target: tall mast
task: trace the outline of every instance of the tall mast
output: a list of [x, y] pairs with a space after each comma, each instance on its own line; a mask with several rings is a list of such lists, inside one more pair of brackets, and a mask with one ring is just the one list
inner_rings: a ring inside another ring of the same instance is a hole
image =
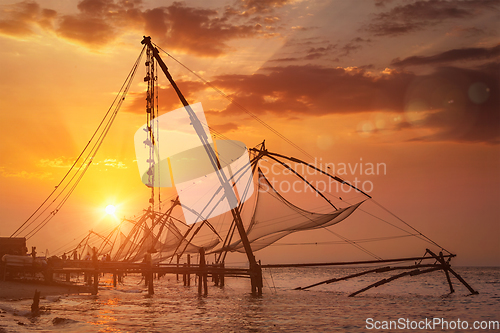
[[155, 106], [156, 88], [157, 77], [155, 71], [155, 66], [153, 52], [148, 48], [146, 51], [147, 57], [146, 64], [146, 75], [143, 82], [147, 82], [146, 112], [147, 116], [147, 120], [146, 124], [147, 128], [147, 138], [145, 142], [149, 147], [149, 157], [147, 161], [149, 165], [148, 172], [148, 183], [151, 189], [151, 195], [149, 201], [149, 212], [151, 220], [151, 227], [153, 227], [155, 222], [155, 211], [154, 207], [155, 201], [155, 180], [155, 171], [154, 173], [155, 165], [155, 145], [158, 152], [158, 143], [155, 137], [155, 133], [157, 133], [157, 129], [155, 129], [155, 123], [154, 121], [158, 114], [157, 108]]
[[[141, 43], [146, 45], [156, 60], [180, 99], [188, 114], [191, 122], [208, 156], [224, 191], [225, 197], [230, 207], [236, 207], [231, 209], [231, 213], [235, 222], [237, 228], [247, 256], [251, 270], [256, 272], [260, 271], [260, 267], [258, 266], [245, 230], [240, 213], [237, 209], [237, 199], [232, 187], [223, 171], [219, 161], [211, 145], [200, 121], [185, 98], [170, 74], [166, 65], [159, 55], [158, 49], [152, 45], [150, 37], [144, 37]], [[260, 273], [259, 277], [252, 278], [252, 290], [258, 289], [261, 294], [262, 282]]]

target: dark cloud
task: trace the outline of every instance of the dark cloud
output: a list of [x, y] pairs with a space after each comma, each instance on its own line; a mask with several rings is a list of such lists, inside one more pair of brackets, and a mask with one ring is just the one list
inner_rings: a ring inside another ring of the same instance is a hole
[[50, 29], [57, 15], [56, 11], [48, 9], [42, 9], [36, 2], [30, 1], [24, 1], [15, 4], [4, 6], [0, 12], [0, 34], [16, 37], [26, 37], [35, 34], [37, 28]]
[[467, 48], [455, 49], [431, 56], [412, 56], [401, 60], [398, 58], [392, 60], [391, 65], [401, 67], [417, 65], [422, 65], [439, 64], [460, 61], [483, 60], [494, 59], [500, 57], [500, 44], [490, 48]]
[[497, 35], [493, 32], [487, 32], [484, 30], [473, 26], [469, 27], [459, 26], [455, 26], [451, 31], [446, 34], [450, 36], [467, 37], [473, 37], [485, 35]]
[[375, 24], [370, 24], [367, 30], [372, 33], [378, 36], [388, 36], [386, 35], [393, 36], [400, 35], [410, 33], [420, 30], [424, 27], [424, 23], [418, 23], [406, 22], [402, 23], [394, 22], [386, 21], [388, 22], [383, 22]]
[[351, 52], [362, 48], [362, 46], [361, 45], [357, 45], [353, 43], [348, 43], [342, 47], [343, 53], [342, 52], [341, 56], [348, 56]]
[[[363, 69], [349, 68], [351, 69], [325, 67], [310, 65], [302, 66], [270, 67], [264, 70], [265, 74], [241, 75], [226, 75], [217, 77], [212, 83], [224, 90], [233, 91], [232, 97], [237, 102], [258, 113], [264, 113], [269, 112], [278, 114], [293, 113], [299, 114], [318, 115], [333, 113], [363, 112], [382, 109], [401, 110], [404, 105], [404, 98], [405, 88], [414, 77], [411, 73], [393, 71], [392, 73], [375, 77], [368, 74]], [[225, 111], [230, 112], [241, 112], [236, 106], [231, 104]]]
[[425, 128], [433, 130], [434, 135], [418, 136], [413, 140], [424, 141], [436, 141], [479, 142], [494, 144], [500, 144], [500, 89], [498, 73], [500, 72], [500, 64], [496, 63], [482, 69], [465, 69], [450, 67], [439, 68], [436, 72], [430, 75], [417, 77], [408, 88], [405, 99], [405, 112], [413, 113], [408, 117], [412, 128]]
[[288, 57], [286, 58], [280, 58], [268, 60], [268, 62], [293, 62], [305, 59], [302, 57], [303, 58], [295, 57]]
[[322, 47], [313, 47], [308, 50], [306, 55], [302, 58], [305, 60], [310, 60], [322, 58], [329, 56], [334, 53], [337, 47], [337, 45], [331, 44], [326, 45], [328, 46]]
[[360, 37], [357, 37], [355, 38], [351, 41], [360, 43], [363, 42], [371, 42], [371, 39], [364, 39]]
[[498, 74], [500, 70], [499, 65], [494, 63], [479, 69], [440, 68], [430, 75], [419, 76], [409, 72], [387, 71], [383, 74], [375, 75], [359, 68], [332, 68], [309, 65], [266, 68], [262, 73], [250, 75], [226, 75], [218, 77], [211, 83], [223, 90], [232, 92], [231, 97], [235, 102], [218, 114], [223, 118], [244, 114], [238, 105], [243, 105], [249, 110], [258, 115], [272, 114], [289, 119], [298, 115], [319, 116], [329, 114], [339, 114], [381, 112], [396, 112], [402, 114], [404, 120], [392, 130], [406, 130], [413, 129], [430, 131], [435, 134], [417, 138], [413, 140], [428, 141], [480, 142], [495, 144], [500, 143], [500, 110]]
[[287, 0], [241, 0], [237, 2], [237, 6], [243, 9], [245, 14], [266, 13], [270, 13], [274, 11], [274, 9], [282, 7], [293, 1]]
[[387, 3], [388, 4], [390, 3], [394, 0], [376, 0], [375, 2], [375, 6], [378, 7], [385, 7]]
[[[175, 2], [168, 6], [149, 9], [143, 9], [141, 0], [83, 0], [78, 3], [78, 13], [70, 15], [58, 15], [55, 11], [48, 9], [43, 9], [36, 2], [27, 1], [4, 7], [0, 17], [0, 33], [9, 36], [28, 36], [36, 33], [36, 28], [41, 27], [54, 31], [58, 36], [84, 45], [92, 48], [101, 47], [115, 40], [124, 34], [132, 30], [138, 32], [142, 35], [150, 35], [158, 42], [169, 46], [170, 50], [184, 51], [195, 55], [213, 57], [225, 54], [229, 49], [228, 42], [235, 39], [254, 37], [264, 37], [272, 35], [273, 27], [269, 17], [259, 16], [268, 26], [264, 28], [261, 24], [257, 23], [252, 15], [236, 15], [227, 8], [220, 13], [212, 9], [190, 7], [179, 2]], [[273, 8], [283, 6], [287, 1], [246, 1], [243, 7], [247, 6], [253, 12], [263, 12], [265, 8]]]
[[397, 6], [385, 12], [378, 14], [366, 28], [367, 31], [379, 36], [391, 36], [405, 34], [424, 29], [429, 26], [439, 24], [447, 20], [460, 19], [468, 19], [473, 17], [486, 10], [491, 10], [498, 11], [500, 5], [498, 1], [494, 0], [480, 0], [458, 1], [433, 0], [427, 1], [418, 1], [403, 5]]
[[336, 48], [337, 46], [338, 45], [334, 45], [330, 44], [325, 47], [313, 47], [308, 50], [308, 53], [319, 53], [317, 52], [324, 53], [330, 51]]
[[270, 62], [280, 62], [306, 60], [328, 59], [335, 61], [339, 61], [339, 57], [349, 56], [353, 52], [362, 48], [364, 43], [370, 43], [371, 39], [365, 39], [358, 37], [353, 39], [341, 47], [337, 44], [333, 44], [329, 42], [321, 42], [321, 43], [309, 41], [306, 43], [287, 42], [286, 47], [293, 47], [305, 50], [303, 51], [294, 51], [294, 54], [306, 54], [304, 55], [291, 57], [279, 58], [270, 60]]
[[372, 41], [369, 39], [364, 39], [360, 37], [356, 37], [358, 38], [353, 38], [351, 41], [346, 44], [341, 48], [342, 52], [339, 56], [346, 56], [350, 55], [350, 53], [356, 50], [358, 50], [362, 48], [362, 43], [368, 43]]
[[[269, 62], [294, 62], [302, 60], [314, 60], [323, 58], [323, 59], [328, 57], [336, 53], [337, 44], [331, 44], [329, 43], [325, 46], [319, 46], [309, 47], [303, 56], [298, 56], [281, 58], [273, 59], [269, 60]], [[295, 55], [298, 52], [294, 52]], [[308, 43], [304, 45], [309, 45]], [[291, 46], [289, 44], [287, 47]], [[335, 60], [338, 61], [338, 59]]]
[[82, 43], [91, 46], [100, 46], [105, 45], [116, 38], [116, 31], [113, 27], [105, 21], [98, 18], [88, 17], [83, 15], [79, 16], [62, 16], [59, 26], [56, 30], [59, 35], [64, 38]]
[[252, 37], [262, 32], [260, 25], [240, 24], [231, 24], [226, 19], [219, 17], [215, 10], [199, 9], [187, 7], [178, 3], [175, 3], [165, 9], [165, 22], [168, 26], [168, 30], [164, 32], [163, 36], [158, 36], [169, 46], [177, 49], [203, 56], [217, 56], [225, 53], [228, 47], [226, 43], [232, 39]]

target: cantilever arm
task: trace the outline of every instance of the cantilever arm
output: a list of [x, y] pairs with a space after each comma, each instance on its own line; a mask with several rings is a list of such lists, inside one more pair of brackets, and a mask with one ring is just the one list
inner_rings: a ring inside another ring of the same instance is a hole
[[[345, 184], [357, 191], [361, 193], [369, 198], [373, 198], [371, 196], [354, 186], [348, 182], [340, 178], [341, 177], [331, 175], [324, 171], [308, 163], [297, 158], [285, 156], [285, 155], [270, 152], [266, 150], [266, 155], [270, 156], [269, 157], [273, 156], [283, 158], [291, 161], [294, 162], [303, 164], [329, 177], [340, 183]], [[255, 151], [257, 150], [253, 148], [249, 150]]]

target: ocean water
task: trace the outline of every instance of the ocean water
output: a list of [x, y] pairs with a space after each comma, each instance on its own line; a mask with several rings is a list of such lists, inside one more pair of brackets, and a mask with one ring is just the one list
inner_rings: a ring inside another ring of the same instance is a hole
[[129, 275], [116, 289], [112, 287], [111, 275], [101, 278], [99, 294], [95, 296], [89, 295], [48, 296], [39, 303], [46, 308], [39, 317], [29, 318], [29, 312], [32, 300], [0, 301], [0, 332], [220, 332], [406, 332], [410, 331], [473, 332], [499, 331], [497, 324], [500, 320], [500, 268], [459, 267], [454, 269], [478, 291], [480, 295], [469, 295], [468, 290], [452, 277], [456, 292], [448, 296], [448, 286], [443, 271], [414, 277], [404, 277], [354, 297], [347, 297], [353, 292], [381, 279], [398, 273], [382, 273], [320, 286], [304, 291], [292, 289], [329, 279], [359, 272], [364, 268], [304, 268], [264, 269], [264, 294], [260, 298], [249, 295], [250, 283], [248, 279], [226, 278], [226, 286], [222, 289], [209, 284], [208, 297], [197, 296], [197, 286], [185, 287], [172, 276], [167, 276], [155, 281], [155, 295], [149, 297], [140, 276]]

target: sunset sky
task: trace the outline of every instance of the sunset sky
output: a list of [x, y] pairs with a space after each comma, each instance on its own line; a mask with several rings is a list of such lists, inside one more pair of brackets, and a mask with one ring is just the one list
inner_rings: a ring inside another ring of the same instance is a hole
[[[190, 103], [202, 102], [209, 125], [229, 138], [253, 147], [265, 139], [269, 150], [307, 160], [334, 163], [386, 163], [385, 173], [376, 175], [360, 173], [360, 169], [340, 175], [347, 180], [359, 179], [373, 183], [371, 194], [376, 201], [459, 257], [454, 262], [463, 265], [500, 265], [500, 11], [498, 0], [445, 1], [379, 0], [350, 1], [332, 0], [228, 0], [179, 2], [135, 0], [55, 0], [17, 1], [0, 0], [0, 237], [10, 236], [35, 210], [58, 183], [93, 134], [140, 53], [142, 36], [151, 36], [153, 42], [308, 153], [297, 150], [166, 55], [161, 55]], [[149, 191], [141, 182], [135, 161], [134, 134], [146, 121], [143, 61], [130, 91], [91, 168], [64, 207], [38, 234], [28, 240], [28, 245], [52, 253], [85, 236], [89, 230], [106, 231], [118, 222], [104, 211], [107, 205], [117, 205], [117, 218], [136, 216], [148, 205]], [[265, 262], [291, 262], [366, 259], [365, 254], [348, 245], [273, 246], [256, 254]], [[383, 229], [359, 214], [331, 229], [354, 240]], [[405, 241], [391, 245], [380, 242], [369, 245], [372, 251], [385, 258], [403, 255], [422, 255], [427, 244], [405, 246]], [[182, 106], [164, 77], [160, 75], [160, 114]], [[339, 241], [334, 235], [321, 230], [283, 238], [282, 243]], [[368, 211], [375, 206], [368, 202], [362, 206]]]

